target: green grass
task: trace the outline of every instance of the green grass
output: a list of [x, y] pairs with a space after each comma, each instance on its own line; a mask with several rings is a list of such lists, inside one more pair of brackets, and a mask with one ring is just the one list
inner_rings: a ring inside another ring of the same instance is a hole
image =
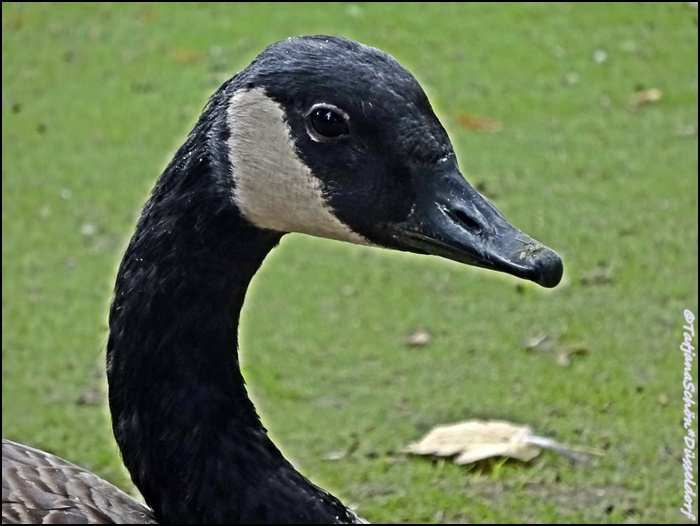
[[[561, 253], [565, 264], [565, 282], [551, 292], [507, 277], [427, 257], [404, 255], [294, 235], [286, 237], [255, 280], [242, 320], [243, 369], [264, 420], [285, 454], [312, 480], [334, 492], [372, 522], [678, 522], [683, 498], [682, 314], [685, 307], [698, 314], [698, 53], [697, 10], [681, 2], [646, 4], [181, 4], [2, 4], [2, 265], [3, 436], [54, 452], [129, 489], [108, 422], [103, 369], [107, 310], [117, 264], [151, 185], [194, 122], [209, 94], [271, 42], [296, 34], [325, 33], [350, 37], [390, 52], [421, 80], [457, 149], [463, 171], [520, 228]], [[529, 465], [507, 462], [473, 469], [402, 455], [399, 450], [435, 425], [476, 417], [506, 418], [568, 443], [603, 449], [607, 454], [582, 467], [548, 452]], [[428, 329], [434, 339], [425, 347], [406, 347], [404, 338], [416, 329]], [[662, 91], [662, 99], [634, 108], [629, 103], [636, 92], [652, 88]], [[488, 133], [464, 126], [465, 116], [490, 119], [498, 129]], [[552, 343], [546, 350], [526, 351], [524, 341], [544, 332]], [[557, 364], [558, 353], [583, 348], [568, 368]], [[349, 452], [337, 461], [325, 460], [336, 451]]]

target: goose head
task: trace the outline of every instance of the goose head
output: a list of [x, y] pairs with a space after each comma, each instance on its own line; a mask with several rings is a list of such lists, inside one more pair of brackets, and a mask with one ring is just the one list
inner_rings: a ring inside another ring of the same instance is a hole
[[461, 173], [452, 144], [418, 81], [386, 52], [335, 36], [294, 37], [271, 45], [225, 87], [228, 160], [234, 177], [230, 195], [244, 219], [256, 227], [283, 233], [294, 232], [423, 254], [432, 254], [471, 265], [504, 272], [553, 288], [562, 277], [562, 263], [557, 254], [512, 226], [497, 209], [468, 183]]

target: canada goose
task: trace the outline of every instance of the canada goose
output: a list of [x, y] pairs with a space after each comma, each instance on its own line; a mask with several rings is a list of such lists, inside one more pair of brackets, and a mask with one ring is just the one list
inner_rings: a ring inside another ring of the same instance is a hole
[[365, 522], [336, 498], [311, 483], [288, 462], [271, 442], [246, 391], [237, 356], [238, 321], [247, 287], [263, 261], [285, 233], [294, 232], [446, 258], [507, 273], [553, 288], [562, 278], [562, 263], [557, 254], [515, 228], [461, 176], [450, 140], [416, 79], [389, 55], [377, 49], [335, 36], [295, 37], [270, 45], [246, 68], [223, 84], [212, 96], [192, 131], [158, 180], [144, 209], [118, 272], [109, 319], [107, 370], [113, 430], [125, 464], [150, 510], [100, 478], [57, 457], [13, 442], [3, 440], [3, 522], [188, 523], [352, 523]]

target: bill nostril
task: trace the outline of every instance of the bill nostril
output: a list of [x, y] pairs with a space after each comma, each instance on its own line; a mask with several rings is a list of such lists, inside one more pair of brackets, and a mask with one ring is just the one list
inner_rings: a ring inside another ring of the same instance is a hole
[[456, 222], [471, 232], [476, 235], [480, 235], [482, 231], [482, 226], [479, 222], [474, 219], [464, 211], [460, 209], [446, 209], [445, 212]]

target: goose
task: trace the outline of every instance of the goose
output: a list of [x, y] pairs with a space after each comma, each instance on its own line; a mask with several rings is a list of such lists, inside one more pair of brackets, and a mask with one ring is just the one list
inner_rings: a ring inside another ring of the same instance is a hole
[[294, 232], [352, 243], [440, 257], [509, 274], [550, 288], [558, 285], [564, 269], [558, 255], [516, 228], [462, 176], [452, 144], [417, 80], [388, 53], [344, 38], [318, 35], [289, 38], [269, 45], [244, 69], [228, 80], [212, 95], [191, 132], [158, 179], [142, 212], [117, 274], [110, 311], [106, 360], [109, 405], [113, 430], [123, 461], [146, 506], [97, 476], [55, 455], [3, 439], [3, 523], [364, 523], [364, 519], [298, 472], [271, 441], [248, 395], [238, 361], [238, 323], [246, 291], [256, 271], [285, 234]]

